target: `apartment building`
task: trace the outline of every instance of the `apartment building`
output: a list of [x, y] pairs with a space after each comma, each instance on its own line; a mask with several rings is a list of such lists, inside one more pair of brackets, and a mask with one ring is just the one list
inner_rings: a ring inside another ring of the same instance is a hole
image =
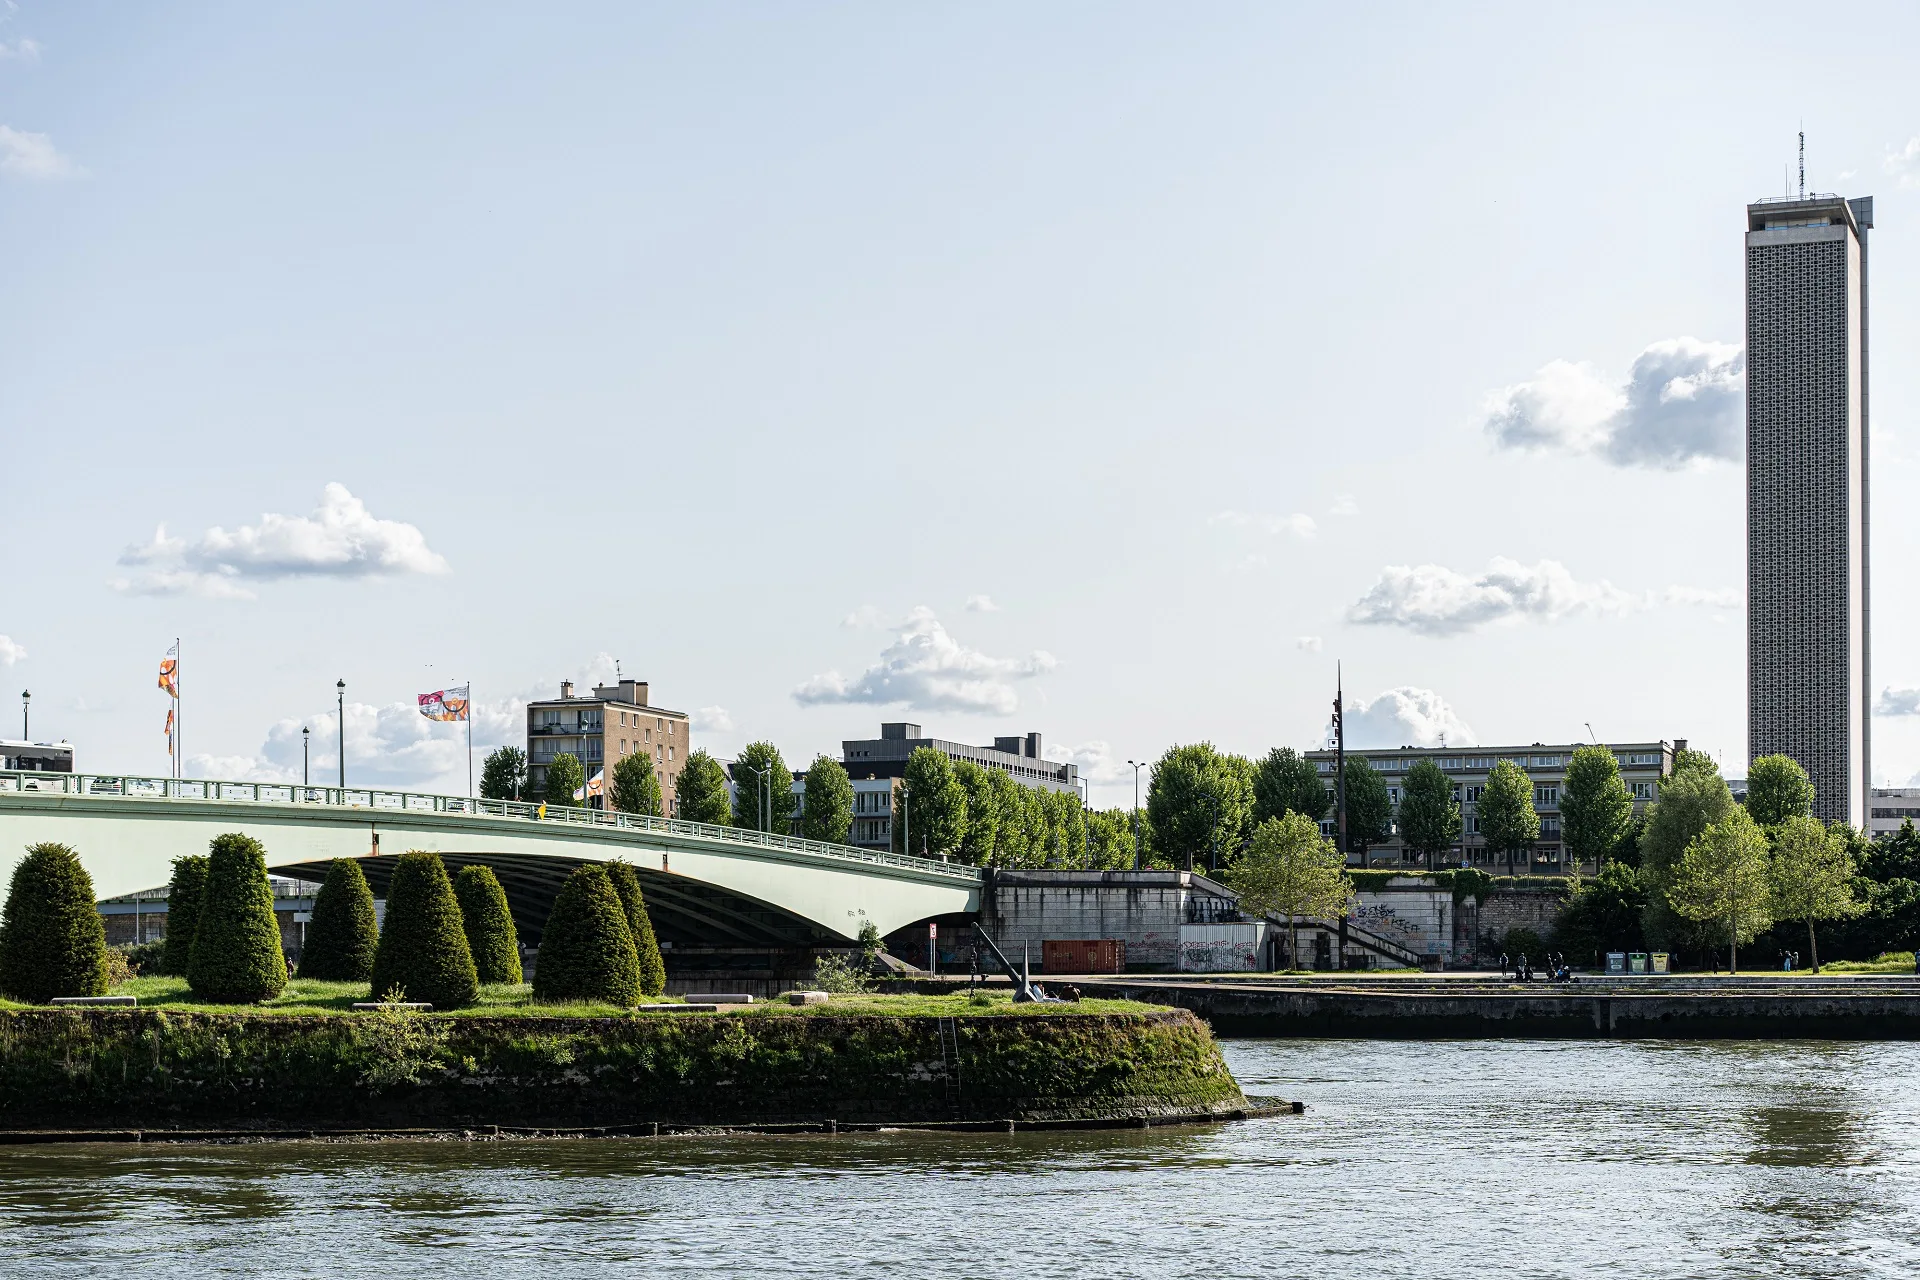
[[1043, 735], [1033, 731], [1019, 736], [997, 737], [989, 748], [924, 737], [918, 723], [882, 723], [880, 739], [843, 741], [843, 764], [854, 786], [854, 818], [849, 842], [860, 847], [882, 850], [891, 848], [896, 789], [913, 750], [924, 747], [938, 750], [953, 762], [968, 761], [1004, 773], [1021, 785], [1080, 794], [1078, 765], [1045, 760]]
[[576, 696], [572, 681], [561, 682], [559, 698], [529, 703], [527, 749], [531, 787], [537, 792], [544, 788], [546, 768], [557, 755], [571, 752], [582, 762], [587, 778], [612, 769], [620, 760], [637, 753], [651, 756], [661, 785], [664, 811], [671, 816], [675, 811], [676, 782], [691, 748], [688, 714], [650, 705], [648, 683], [621, 678], [614, 686], [595, 686], [591, 696]]
[[[1560, 799], [1566, 772], [1574, 752], [1586, 744], [1535, 744], [1527, 746], [1417, 748], [1350, 750], [1348, 755], [1365, 759], [1384, 778], [1391, 802], [1397, 807], [1405, 774], [1420, 760], [1431, 760], [1450, 777], [1463, 817], [1460, 841], [1438, 860], [1441, 866], [1465, 866], [1502, 874], [1571, 874], [1561, 837]], [[1532, 851], [1515, 854], [1489, 849], [1480, 833], [1476, 807], [1493, 767], [1501, 759], [1513, 761], [1529, 775], [1534, 787], [1534, 805], [1541, 818], [1541, 833]], [[1610, 744], [1638, 815], [1655, 799], [1659, 781], [1672, 772], [1675, 752], [1686, 748], [1686, 738], [1671, 742]], [[1349, 854], [1351, 866], [1381, 867], [1420, 864], [1420, 855], [1404, 847], [1396, 827], [1393, 838], [1362, 853]], [[1329, 749], [1306, 752], [1333, 792], [1335, 788], [1335, 752]], [[1321, 825], [1329, 837], [1335, 833], [1331, 815]], [[1584, 874], [1596, 870], [1590, 862], [1581, 869]]]

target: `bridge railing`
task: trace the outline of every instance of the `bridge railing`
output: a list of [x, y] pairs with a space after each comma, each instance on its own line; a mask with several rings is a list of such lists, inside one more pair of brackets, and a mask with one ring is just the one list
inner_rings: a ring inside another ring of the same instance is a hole
[[0, 771], [0, 793], [32, 792], [151, 800], [232, 802], [242, 804], [336, 807], [386, 812], [468, 814], [513, 820], [693, 836], [745, 846], [770, 848], [969, 879], [979, 876], [974, 868], [910, 856], [883, 853], [787, 835], [613, 811], [415, 792], [388, 788], [346, 788], [270, 782], [245, 782], [125, 775]]

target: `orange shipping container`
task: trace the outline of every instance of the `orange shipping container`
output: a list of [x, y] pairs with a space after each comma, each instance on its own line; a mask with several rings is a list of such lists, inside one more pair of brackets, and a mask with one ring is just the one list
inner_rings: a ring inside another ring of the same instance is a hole
[[1115, 939], [1092, 940], [1043, 940], [1043, 969], [1051, 974], [1096, 974], [1121, 973], [1124, 968], [1124, 941]]

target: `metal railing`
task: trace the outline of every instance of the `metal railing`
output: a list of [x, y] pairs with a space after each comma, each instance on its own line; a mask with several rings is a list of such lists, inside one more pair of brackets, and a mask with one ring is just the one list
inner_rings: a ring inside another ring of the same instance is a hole
[[140, 776], [0, 771], [0, 794], [28, 792], [134, 799], [365, 809], [376, 812], [465, 814], [510, 820], [699, 837], [742, 846], [774, 849], [977, 881], [978, 869], [929, 859], [878, 852], [786, 835], [621, 812], [373, 788], [345, 788], [284, 783], [244, 782]]

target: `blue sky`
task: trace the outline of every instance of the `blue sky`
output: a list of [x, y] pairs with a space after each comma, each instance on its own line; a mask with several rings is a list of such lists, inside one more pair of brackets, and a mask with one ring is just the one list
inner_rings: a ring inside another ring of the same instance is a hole
[[1387, 742], [1682, 738], [1744, 768], [1744, 563], [1738, 421], [1742, 204], [1779, 188], [1804, 123], [1812, 188], [1874, 195], [1875, 653], [1877, 775], [1903, 782], [1920, 770], [1920, 667], [1902, 647], [1920, 612], [1904, 587], [1920, 521], [1896, 496], [1913, 484], [1920, 109], [1909, 65], [1920, 15], [1888, 5], [1813, 24], [1800, 6], [1487, 8], [1080, 5], [576, 7], [559, 14], [482, 6], [55, 6], [23, 0], [0, 24], [0, 487], [8, 533], [0, 612], [0, 677], [35, 692], [34, 736], [72, 739], [84, 769], [165, 770], [157, 658], [182, 636], [190, 769], [225, 776], [297, 772], [299, 726], [331, 742], [334, 680], [348, 681], [349, 772], [418, 786], [465, 786], [453, 730], [413, 715], [418, 692], [471, 679], [486, 741], [512, 736], [520, 698], [623, 666], [721, 755], [768, 736], [797, 764], [894, 718], [967, 742], [1036, 728], [1093, 772], [1099, 803], [1131, 796], [1125, 761], [1202, 737], [1246, 753], [1319, 739], [1338, 657], [1366, 735]]

